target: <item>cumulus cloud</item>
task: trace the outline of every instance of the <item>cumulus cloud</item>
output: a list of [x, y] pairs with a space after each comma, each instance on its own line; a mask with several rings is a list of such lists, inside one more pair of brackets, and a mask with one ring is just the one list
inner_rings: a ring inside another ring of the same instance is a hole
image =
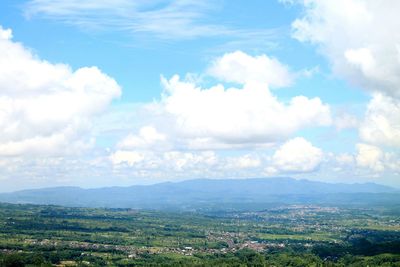
[[158, 171], [164, 172], [164, 176], [188, 171], [188, 175], [194, 171], [204, 171], [204, 167], [208, 166], [209, 167], [217, 164], [218, 158], [214, 151], [189, 152], [185, 152], [173, 150], [162, 152], [158, 152], [147, 150], [142, 151], [128, 150], [118, 150], [111, 154], [109, 158], [113, 165], [118, 168], [125, 167], [133, 167], [137, 170], [142, 170], [155, 172]]
[[[397, 13], [400, 8], [400, 2], [395, 0], [382, 1], [366, 0], [300, 0], [292, 2], [301, 3], [305, 8], [304, 16], [294, 21], [292, 25], [294, 37], [303, 42], [309, 42], [316, 45], [322, 54], [326, 56], [332, 65], [335, 74], [372, 93], [372, 98], [369, 103], [364, 118], [358, 122], [359, 134], [362, 144], [357, 145], [356, 161], [358, 166], [380, 171], [392, 165], [399, 157], [398, 153], [389, 154], [383, 151], [400, 147], [400, 36], [398, 32], [400, 25], [400, 18]], [[357, 121], [349, 117], [347, 118], [338, 118], [336, 125], [339, 129], [354, 125], [357, 126]]]
[[323, 54], [327, 56], [333, 66], [333, 70], [339, 75], [364, 88], [374, 92], [380, 92], [396, 98], [400, 98], [400, 51], [399, 47], [400, 37], [397, 33], [400, 26], [400, 18], [397, 13], [400, 8], [400, 2], [395, 0], [384, 1], [366, 0], [362, 1], [358, 0], [304, 0], [296, 2], [302, 3], [305, 8], [305, 15], [301, 18], [294, 21], [292, 25], [294, 32], [293, 36], [301, 41], [308, 41], [318, 46]]
[[361, 144], [357, 144], [357, 150], [356, 161], [357, 165], [363, 167], [367, 167], [375, 171], [383, 171], [384, 169], [384, 165], [382, 161], [384, 156], [384, 154], [382, 150], [378, 147], [366, 144], [365, 144], [359, 143]]
[[120, 148], [128, 149], [155, 148], [154, 146], [156, 145], [161, 146], [159, 145], [163, 145], [164, 141], [166, 141], [166, 137], [165, 134], [159, 133], [155, 127], [151, 126], [145, 126], [140, 128], [138, 135], [130, 134], [126, 137], [120, 142], [116, 145]]
[[198, 153], [185, 152], [175, 151], [168, 152], [164, 152], [163, 157], [164, 161], [170, 165], [172, 165], [173, 169], [177, 171], [181, 171], [189, 169], [193, 169], [200, 166], [211, 166], [217, 164], [217, 157], [213, 151], [205, 151]]
[[226, 167], [229, 169], [242, 169], [255, 168], [260, 167], [263, 163], [261, 158], [255, 155], [250, 154], [246, 154], [242, 156], [228, 158], [226, 161], [227, 161]]
[[144, 160], [144, 154], [139, 152], [133, 151], [129, 151], [119, 150], [111, 154], [110, 158], [111, 162], [115, 165], [123, 164], [123, 163], [128, 165], [131, 166], [135, 165], [135, 164]]
[[[282, 85], [288, 82], [286, 76], [281, 74], [282, 70], [270, 66], [259, 69], [259, 66], [269, 60], [266, 56], [252, 57], [240, 52], [225, 55], [213, 63], [212, 72], [217, 77], [227, 81], [234, 81], [244, 85], [240, 88], [231, 87], [227, 88], [223, 84], [218, 84], [209, 88], [202, 88], [194, 82], [189, 80], [182, 80], [176, 75], [169, 80], [162, 78], [164, 92], [158, 108], [175, 121], [175, 127], [182, 136], [196, 140], [195, 145], [203, 146], [205, 142], [210, 143], [214, 142], [232, 144], [266, 143], [281, 140], [288, 136], [305, 127], [326, 126], [331, 124], [330, 108], [317, 97], [313, 98], [302, 96], [293, 97], [286, 103], [280, 101], [269, 90], [269, 84]], [[235, 73], [242, 73], [242, 76], [236, 76]], [[275, 60], [273, 65], [281, 64]]]
[[289, 71], [287, 66], [284, 65], [275, 58], [271, 58], [266, 55], [255, 56], [251, 56], [241, 51], [238, 51], [226, 54], [215, 60], [210, 68], [209, 67], [208, 73], [225, 82], [233, 82], [241, 84], [253, 83], [264, 84], [274, 87], [281, 87], [290, 85], [293, 78]]
[[364, 120], [361, 125], [359, 130], [361, 139], [365, 142], [378, 145], [384, 145], [390, 147], [400, 147], [400, 102], [390, 97], [385, 96], [381, 94], [375, 94], [368, 105]]
[[276, 141], [287, 136], [304, 127], [311, 126], [325, 126], [331, 123], [329, 106], [325, 104], [318, 98], [309, 98], [302, 96], [293, 97], [288, 104], [284, 104], [271, 94], [267, 87], [256, 84], [245, 84], [243, 88], [226, 88], [221, 84], [207, 89], [203, 89], [188, 81], [181, 81], [177, 75], [168, 80], [163, 79], [163, 84], [165, 88], [165, 94], [161, 102], [167, 113], [174, 116], [176, 120], [176, 125], [181, 132], [188, 136], [195, 137], [208, 137], [228, 143], [256, 143]]
[[305, 172], [310, 172], [316, 170], [320, 164], [323, 158], [323, 154], [322, 150], [314, 146], [308, 141], [301, 137], [296, 137], [296, 138], [289, 140], [280, 146], [272, 156], [271, 165], [267, 168], [267, 172], [273, 173], [280, 172], [298, 173]]
[[[144, 106], [144, 113], [148, 113], [147, 119], [152, 123], [146, 123], [135, 133], [129, 134], [118, 143], [116, 149], [109, 158], [113, 165], [120, 170], [127, 166], [128, 172], [132, 170], [154, 173], [164, 172], [176, 177], [186, 173], [193, 176], [199, 175], [218, 176], [245, 177], [246, 175], [259, 176], [256, 170], [260, 171], [267, 166], [274, 168], [275, 173], [296, 172], [309, 172], [318, 168], [323, 152], [302, 138], [293, 139], [282, 145], [270, 160], [268, 156], [275, 144], [281, 142], [297, 131], [306, 127], [326, 126], [331, 124], [330, 107], [318, 98], [310, 98], [303, 96], [296, 96], [286, 102], [282, 102], [270, 92], [269, 86], [285, 86], [291, 83], [291, 75], [285, 66], [278, 61], [263, 55], [254, 57], [241, 52], [233, 52], [214, 60], [207, 72], [223, 82], [232, 82], [241, 85], [240, 87], [226, 87], [222, 84], [217, 84], [208, 88], [203, 88], [190, 78], [182, 80], [176, 75], [169, 79], [162, 77], [163, 93], [160, 100]], [[220, 155], [220, 151], [225, 149], [247, 151], [236, 156], [228, 155]], [[253, 152], [256, 147], [261, 154]]]
[[86, 134], [90, 128], [90, 120], [97, 114], [101, 112], [109, 105], [113, 98], [120, 97], [121, 89], [115, 81], [95, 67], [86, 67], [73, 71], [68, 65], [51, 63], [40, 59], [22, 44], [12, 41], [12, 30], [6, 30], [0, 27], [0, 155], [13, 156], [26, 155], [30, 153], [49, 155], [71, 153], [86, 147], [93, 143], [93, 138]]
[[385, 152], [380, 148], [376, 146], [368, 144], [362, 143], [356, 144], [357, 152], [355, 157], [357, 166], [361, 167], [368, 168], [376, 172], [381, 172], [385, 170], [400, 171], [400, 161], [398, 153], [390, 152]]

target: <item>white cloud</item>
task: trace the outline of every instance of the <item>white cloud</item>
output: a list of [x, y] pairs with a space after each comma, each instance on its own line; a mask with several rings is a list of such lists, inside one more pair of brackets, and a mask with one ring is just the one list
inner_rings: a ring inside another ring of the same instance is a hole
[[5, 29], [1, 27], [0, 30], [0, 39], [7, 40], [11, 40], [13, 36], [12, 35], [12, 30], [10, 29]]
[[268, 142], [283, 138], [306, 126], [317, 125], [330, 125], [330, 114], [329, 107], [321, 102], [319, 98], [310, 99], [303, 96], [293, 97], [288, 105], [278, 101], [269, 91], [267, 87], [247, 83], [242, 89], [232, 88], [225, 89], [221, 84], [207, 89], [198, 88], [192, 83], [180, 80], [177, 75], [169, 80], [162, 80], [166, 90], [166, 94], [162, 100], [165, 110], [176, 118], [177, 128], [186, 135], [193, 137], [210, 137], [228, 143], [235, 143]]
[[335, 117], [334, 122], [336, 129], [341, 130], [345, 129], [358, 128], [360, 124], [359, 120], [355, 115], [348, 113], [346, 113], [342, 112]]
[[138, 33], [147, 32], [163, 38], [169, 38], [173, 37], [184, 38], [225, 33], [225, 28], [217, 25], [200, 25], [196, 22], [207, 13], [212, 8], [204, 3], [200, 3], [196, 1], [149, 1], [105, 0], [101, 1], [93, 0], [82, 1], [74, 0], [30, 0], [25, 6], [25, 13], [27, 17], [41, 16], [42, 17], [59, 21], [68, 24], [77, 26], [83, 29], [108, 30], [119, 30]]
[[90, 122], [93, 117], [103, 111], [110, 103], [113, 98], [119, 97], [121, 91], [118, 85], [114, 80], [103, 73], [97, 67], [87, 67], [72, 71], [69, 66], [62, 64], [53, 64], [40, 59], [21, 44], [11, 41], [12, 31], [0, 28], [0, 155], [17, 156], [31, 153], [42, 154], [64, 154], [83, 149], [93, 143], [93, 138], [87, 134], [90, 127]]
[[262, 160], [258, 157], [254, 155], [250, 154], [247, 154], [242, 156], [229, 158], [227, 160], [226, 168], [231, 169], [241, 169], [256, 168], [261, 166], [262, 164]]
[[[395, 152], [386, 152], [400, 147], [400, 39], [398, 32], [400, 25], [400, 18], [398, 14], [400, 7], [400, 2], [395, 0], [382, 1], [368, 0], [300, 0], [296, 1], [284, 1], [301, 3], [305, 9], [303, 17], [294, 21], [292, 25], [294, 31], [293, 36], [303, 42], [309, 42], [316, 45], [322, 54], [326, 56], [332, 65], [335, 74], [372, 93], [372, 98], [369, 103], [364, 118], [358, 124], [360, 137], [362, 144], [357, 145], [356, 163], [359, 167], [368, 168], [377, 172], [389, 169], [394, 170], [393, 166], [399, 161], [399, 154]], [[345, 128], [358, 125], [356, 121], [349, 117], [344, 119], [339, 117], [335, 124], [339, 128]]]
[[185, 172], [189, 175], [195, 171], [201, 172], [201, 170], [205, 171], [204, 166], [209, 167], [218, 164], [218, 158], [213, 151], [191, 152], [185, 152], [173, 150], [164, 152], [148, 150], [137, 151], [133, 150], [118, 150], [110, 155], [109, 159], [115, 167], [120, 168], [125, 166], [129, 167], [133, 167], [137, 170], [148, 171], [155, 173], [159, 171], [164, 173], [164, 177], [169, 174], [174, 175], [178, 173]]
[[129, 149], [148, 148], [153, 147], [153, 149], [155, 145], [161, 146], [164, 141], [166, 141], [166, 136], [163, 134], [158, 132], [157, 129], [152, 126], [145, 126], [140, 128], [138, 135], [135, 135], [131, 134], [126, 137], [120, 142], [116, 145], [120, 148]]
[[218, 1], [172, 0], [148, 0], [144, 1], [120, 0], [87, 0], [83, 1], [75, 0], [29, 0], [24, 6], [25, 15], [28, 19], [37, 17], [49, 19], [75, 26], [85, 31], [91, 30], [98, 31], [118, 31], [131, 33], [142, 37], [146, 35], [164, 39], [189, 39], [201, 37], [226, 37], [242, 44], [251, 44], [250, 41], [258, 41], [257, 47], [260, 45], [260, 40], [264, 42], [270, 42], [271, 37], [275, 35], [274, 31], [269, 29], [237, 29], [228, 27], [219, 23], [212, 23], [215, 19], [215, 11], [219, 11], [222, 5]]
[[[234, 82], [243, 86], [237, 88], [233, 87], [227, 88], [221, 84], [204, 88], [197, 84], [198, 80], [189, 78], [181, 80], [177, 74], [168, 80], [162, 77], [163, 92], [161, 100], [145, 105], [140, 113], [144, 121], [136, 134], [130, 134], [119, 143], [109, 159], [121, 175], [134, 172], [142, 177], [206, 177], [259, 177], [262, 170], [269, 166], [277, 173], [302, 173], [316, 170], [322, 159], [322, 151], [302, 138], [296, 138], [287, 142], [278, 149], [273, 157], [268, 156], [274, 143], [282, 141], [297, 131], [306, 127], [326, 126], [331, 124], [330, 107], [317, 98], [308, 98], [304, 96], [296, 96], [286, 102], [282, 102], [268, 90], [271, 83], [278, 87], [290, 83], [291, 75], [285, 66], [274, 59], [272, 64], [265, 55], [253, 57], [242, 52], [234, 52], [223, 56], [215, 61], [208, 72], [225, 82]], [[235, 156], [222, 153], [223, 149], [246, 151]], [[245, 73], [235, 81], [233, 73]], [[256, 147], [258, 152], [253, 152]]]
[[132, 166], [144, 160], [145, 157], [143, 153], [138, 152], [134, 151], [129, 151], [119, 150], [111, 154], [110, 158], [111, 162], [115, 165], [123, 164], [127, 164], [130, 166]]
[[271, 161], [271, 166], [266, 170], [271, 173], [278, 172], [300, 173], [303, 172], [310, 172], [316, 170], [321, 162], [322, 161], [323, 153], [319, 148], [315, 147], [309, 142], [303, 138], [297, 136], [296, 138], [289, 140], [280, 146], [273, 155]]
[[353, 165], [355, 160], [353, 156], [354, 155], [351, 155], [347, 153], [343, 153], [339, 155], [335, 158], [337, 162], [341, 165]]
[[359, 129], [361, 139], [365, 142], [378, 145], [384, 145], [390, 147], [400, 147], [400, 101], [380, 94], [375, 94], [368, 105], [365, 117]]
[[240, 51], [226, 54], [214, 61], [208, 72], [209, 73], [219, 79], [226, 82], [233, 82], [241, 84], [253, 83], [264, 84], [274, 87], [281, 87], [290, 85], [292, 78], [288, 70], [288, 67], [279, 62], [277, 59], [262, 55], [253, 57]]
[[376, 146], [368, 144], [360, 143], [356, 145], [357, 151], [356, 157], [356, 162], [357, 166], [365, 168], [369, 168], [375, 172], [382, 172], [386, 170], [393, 171], [400, 171], [400, 158], [398, 153], [390, 152], [385, 152], [380, 148]]
[[346, 50], [344, 54], [345, 58], [349, 63], [354, 65], [359, 68], [362, 72], [363, 73], [367, 75], [371, 75], [373, 72], [373, 68], [376, 68], [376, 64], [373, 55], [371, 54], [371, 50], [367, 48], [361, 48], [357, 49], [350, 49]]
[[211, 166], [216, 164], [218, 160], [214, 152], [210, 151], [205, 151], [198, 153], [185, 152], [175, 151], [172, 151], [163, 153], [163, 158], [166, 163], [172, 166], [175, 171], [181, 171], [189, 169], [194, 169], [200, 166]]
[[378, 147], [366, 144], [360, 144], [362, 143], [356, 145], [357, 149], [356, 162], [358, 166], [363, 167], [367, 167], [375, 171], [383, 171], [384, 169], [384, 165], [382, 161], [384, 156], [384, 154], [382, 150]]
[[[247, 73], [235, 81], [245, 84], [240, 88], [226, 88], [220, 84], [207, 88], [201, 88], [192, 81], [182, 80], [176, 75], [168, 80], [162, 77], [162, 83], [164, 87], [164, 93], [158, 109], [163, 110], [169, 117], [174, 119], [176, 131], [184, 137], [196, 141], [193, 146], [205, 146], [204, 142], [209, 143], [237, 144], [266, 143], [281, 140], [305, 127], [324, 126], [330, 125], [331, 121], [329, 105], [323, 104], [318, 97], [310, 99], [304, 96], [295, 96], [287, 103], [280, 102], [270, 91], [266, 82], [279, 83], [283, 84], [283, 78], [279, 78], [280, 82], [273, 80], [265, 79], [260, 84], [261, 74], [253, 76], [249, 74], [257, 67], [259, 59], [264, 57], [251, 57], [240, 52], [240, 57], [235, 56], [238, 52], [224, 56], [221, 60], [234, 56], [236, 63], [226, 68], [219, 68], [217, 76], [232, 81], [231, 74], [241, 72]], [[275, 77], [274, 68], [270, 68], [268, 77]], [[277, 69], [279, 77], [281, 71]]]
[[400, 2], [396, 0], [381, 1], [371, 0], [303, 0], [299, 2], [305, 6], [305, 14], [302, 18], [295, 20], [292, 25], [294, 30], [294, 37], [301, 41], [308, 41], [318, 45], [323, 54], [329, 59], [335, 72], [364, 88], [376, 92], [381, 92], [393, 97], [400, 98], [400, 52], [399, 48], [400, 36], [397, 32], [400, 27], [400, 18], [398, 14], [400, 7]]

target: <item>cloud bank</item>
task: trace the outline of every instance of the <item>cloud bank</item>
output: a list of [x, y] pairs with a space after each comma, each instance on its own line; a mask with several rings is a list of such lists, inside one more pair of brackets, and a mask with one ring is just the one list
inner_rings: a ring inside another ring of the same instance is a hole
[[367, 106], [364, 118], [360, 121], [353, 124], [358, 127], [360, 143], [356, 145], [356, 162], [358, 167], [366, 167], [378, 172], [388, 169], [397, 169], [393, 167], [400, 157], [400, 97], [400, 36], [398, 32], [400, 25], [400, 18], [397, 13], [400, 8], [400, 2], [393, 0], [386, 1], [362, 0], [298, 0], [300, 1], [286, 1], [302, 5], [304, 9], [304, 15], [292, 23], [293, 37], [302, 42], [308, 42], [316, 46], [320, 53], [324, 55], [329, 61], [335, 74], [345, 79], [352, 84], [363, 89], [371, 95], [371, 99]]
[[[270, 175], [284, 173], [303, 173], [315, 171], [324, 157], [322, 151], [303, 138], [298, 137], [279, 145], [300, 130], [305, 128], [330, 126], [332, 122], [330, 107], [318, 98], [310, 98], [303, 96], [296, 96], [285, 102], [279, 100], [269, 88], [287, 86], [293, 82], [293, 76], [287, 66], [277, 60], [264, 55], [252, 56], [240, 51], [232, 52], [228, 53], [212, 61], [211, 65], [205, 73], [213, 78], [214, 85], [205, 88], [192, 79], [182, 79], [176, 74], [171, 79], [162, 78], [163, 93], [160, 100], [148, 105], [148, 117], [156, 116], [163, 119], [153, 121], [151, 125], [144, 126], [135, 133], [130, 133], [119, 142], [115, 151], [111, 154], [110, 159], [117, 168], [128, 167], [145, 170], [154, 169], [162, 166], [175, 172], [200, 172], [205, 166], [212, 167], [213, 175], [223, 176], [236, 171], [245, 173], [244, 170], [252, 170]], [[237, 156], [219, 156], [219, 151], [235, 149], [253, 150], [260, 149], [259, 154], [250, 153]], [[239, 87], [228, 87], [225, 83], [235, 83]], [[268, 156], [274, 151], [273, 157]]]

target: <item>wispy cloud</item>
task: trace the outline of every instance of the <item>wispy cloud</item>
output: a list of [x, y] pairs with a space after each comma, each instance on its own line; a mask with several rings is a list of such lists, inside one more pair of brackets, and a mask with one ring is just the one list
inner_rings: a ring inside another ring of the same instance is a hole
[[169, 0], [151, 0], [147, 1], [141, 0], [136, 1], [130, 0], [89, 0], [85, 1], [75, 0], [30, 0], [24, 6], [24, 13], [27, 18], [31, 18], [38, 17], [58, 21], [66, 24], [73, 25], [86, 30], [108, 30], [129, 32], [137, 34], [149, 34], [155, 37], [165, 39], [192, 39], [202, 37], [232, 37], [239, 40], [246, 40], [250, 37], [255, 35], [259, 36], [264, 34], [270, 37], [272, 30], [250, 29], [239, 29], [227, 26], [226, 23], [217, 23], [218, 12], [222, 6], [220, 1]]

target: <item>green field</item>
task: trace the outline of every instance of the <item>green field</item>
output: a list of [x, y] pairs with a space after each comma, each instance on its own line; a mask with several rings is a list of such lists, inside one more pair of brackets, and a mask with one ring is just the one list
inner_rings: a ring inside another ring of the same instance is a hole
[[51, 206], [0, 204], [0, 266], [204, 266], [400, 266], [400, 218], [395, 214], [377, 209], [350, 209], [327, 206], [307, 205], [268, 207], [259, 211], [244, 212], [235, 211], [169, 212], [123, 209], [105, 209], [71, 208]]

